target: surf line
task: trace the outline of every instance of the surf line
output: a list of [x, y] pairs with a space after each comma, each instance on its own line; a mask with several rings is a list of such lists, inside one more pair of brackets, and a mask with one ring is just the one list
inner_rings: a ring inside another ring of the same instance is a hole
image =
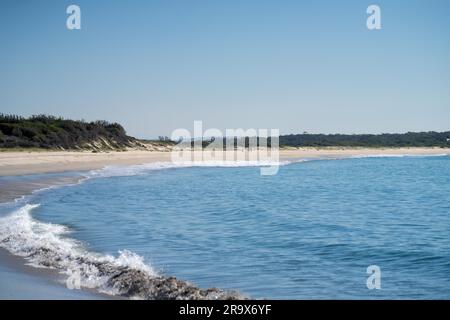
[[214, 307], [198, 306], [189, 306], [189, 304], [185, 304], [187, 305], [185, 306], [180, 307], [179, 314], [182, 315], [204, 315], [208, 318], [210, 317], [214, 309]]

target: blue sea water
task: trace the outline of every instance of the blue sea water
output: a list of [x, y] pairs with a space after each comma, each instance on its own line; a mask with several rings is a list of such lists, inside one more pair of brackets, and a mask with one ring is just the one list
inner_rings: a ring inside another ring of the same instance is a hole
[[[158, 273], [175, 276], [200, 286], [235, 289], [254, 298], [295, 299], [450, 299], [450, 157], [387, 157], [305, 161], [282, 166], [276, 176], [261, 176], [258, 167], [198, 167], [143, 170], [124, 176], [103, 176], [86, 180], [76, 185], [58, 188], [35, 194], [25, 202], [41, 205], [32, 211], [33, 218], [43, 222], [67, 226], [72, 233], [63, 236], [81, 240], [90, 251], [116, 255], [119, 250], [127, 249], [143, 257]], [[367, 268], [372, 264], [381, 268], [381, 289], [367, 289]]]

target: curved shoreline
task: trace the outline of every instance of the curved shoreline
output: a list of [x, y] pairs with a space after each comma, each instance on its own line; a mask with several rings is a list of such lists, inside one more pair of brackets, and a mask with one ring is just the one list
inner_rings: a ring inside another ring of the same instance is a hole
[[[20, 152], [8, 151], [0, 152], [0, 176], [11, 176], [35, 174], [48, 173], [59, 173], [73, 171], [83, 171], [101, 169], [107, 166], [115, 165], [120, 166], [137, 165], [158, 162], [171, 162], [171, 152], [129, 150], [131, 151], [117, 152], [99, 153], [72, 151], [24, 151]], [[339, 158], [346, 157], [370, 155], [425, 155], [450, 154], [450, 148], [340, 148], [293, 148], [289, 149], [280, 149], [279, 154], [281, 160], [304, 159], [312, 159], [332, 157]]]
[[52, 188], [68, 186], [76, 184], [85, 178], [81, 174], [75, 173], [62, 173], [60, 174], [46, 174], [22, 176], [12, 176], [0, 178], [0, 204], [2, 204], [17, 201], [23, 198], [44, 190]]
[[[151, 299], [239, 299], [245, 298], [237, 293], [223, 291], [216, 289], [201, 289], [192, 285], [187, 282], [171, 277], [157, 277], [149, 276], [140, 270], [136, 270], [132, 268], [118, 268], [113, 264], [91, 261], [93, 265], [99, 269], [112, 280], [108, 282], [109, 286], [115, 287], [120, 289], [117, 294], [123, 297], [135, 297]], [[339, 159], [355, 157], [397, 156], [410, 155], [422, 156], [443, 155], [446, 150], [438, 149], [433, 149], [433, 152], [428, 154], [420, 153], [381, 153], [379, 149], [372, 153], [366, 154], [358, 152], [358, 154], [328, 153], [325, 156], [322, 152], [317, 152], [309, 157], [301, 157], [308, 160], [329, 159]], [[28, 253], [28, 257], [38, 257], [44, 259], [44, 266], [48, 263], [51, 267], [55, 257], [57, 261], [62, 259], [60, 253], [46, 250], [42, 251], [39, 247], [35, 250]], [[34, 187], [39, 186], [47, 188], [59, 185], [51, 184], [51, 178], [59, 178], [59, 175], [40, 175], [47, 181], [29, 185], [30, 190]], [[59, 186], [69, 185], [79, 181], [85, 176], [80, 174], [76, 176], [71, 175], [69, 180], [66, 180], [67, 176], [62, 175], [63, 178]], [[299, 150], [293, 152], [284, 154], [285, 158], [292, 160], [299, 158]], [[73, 296], [72, 292], [59, 283], [53, 283], [57, 290], [68, 291], [68, 298]], [[89, 290], [86, 294], [88, 299], [95, 299], [97, 292], [92, 293]], [[118, 296], [106, 296], [98, 292], [98, 298], [112, 298]], [[76, 299], [84, 298], [84, 290], [82, 290], [79, 297], [76, 293]], [[63, 267], [55, 265], [56, 270], [64, 271]], [[75, 257], [74, 260], [79, 260], [81, 257]], [[20, 269], [20, 265], [18, 265], [17, 271]], [[14, 258], [16, 264], [19, 262]], [[27, 257], [27, 254], [21, 256]]]
[[[34, 267], [47, 275], [47, 279], [53, 277], [61, 283], [65, 283], [68, 289], [86, 289], [105, 296], [155, 300], [228, 300], [245, 299], [245, 297], [236, 291], [213, 288], [203, 289], [177, 278], [164, 276], [157, 273], [148, 265], [144, 263], [143, 258], [127, 250], [120, 251], [117, 257], [87, 250], [81, 241], [65, 236], [70, 230], [66, 226], [43, 222], [33, 219], [31, 212], [40, 205], [26, 204], [12, 212], [0, 217], [0, 250], [5, 249], [15, 257], [18, 270], [20, 266], [18, 259], [22, 259], [22, 268], [26, 264]], [[13, 297], [16, 293], [10, 293]], [[2, 266], [1, 271], [6, 266]]]
[[[2, 205], [15, 207], [14, 212], [9, 210], [0, 216], [0, 252], [1, 256], [0, 279], [7, 277], [13, 281], [3, 283], [0, 287], [0, 299], [111, 299], [124, 298], [169, 300], [226, 300], [247, 299], [237, 291], [212, 288], [202, 289], [190, 283], [171, 276], [166, 276], [155, 273], [151, 268], [143, 262], [142, 258], [127, 250], [119, 251], [120, 256], [116, 257], [89, 251], [79, 240], [63, 237], [68, 230], [65, 226], [42, 222], [32, 218], [31, 211], [40, 205], [30, 205], [25, 195], [11, 202], [3, 202]], [[81, 174], [71, 180], [58, 181], [62, 183], [50, 185], [50, 179], [30, 185], [29, 194], [62, 186], [70, 186], [87, 178]], [[29, 288], [15, 291], [16, 286]], [[17, 203], [22, 204], [17, 209]]]

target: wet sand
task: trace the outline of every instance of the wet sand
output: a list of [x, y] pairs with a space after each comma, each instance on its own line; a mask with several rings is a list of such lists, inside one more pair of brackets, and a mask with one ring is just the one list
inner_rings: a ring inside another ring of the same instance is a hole
[[21, 176], [9, 177], [11, 176], [0, 177], [0, 203], [9, 202], [31, 194], [35, 191], [47, 188], [75, 184], [83, 178], [81, 175], [73, 174], [66, 174], [56, 174]]
[[59, 283], [63, 277], [55, 270], [40, 268], [36, 268], [26, 265], [25, 259], [10, 254], [4, 249], [0, 248], [0, 299], [40, 300], [45, 299], [68, 300], [92, 300], [107, 299], [111, 297], [97, 293], [84, 290], [73, 290], [67, 289], [64, 283]]
[[53, 173], [71, 171], [83, 171], [96, 169], [100, 169], [109, 165], [131, 165], [155, 162], [165, 162], [170, 161], [170, 152], [144, 151], [133, 151], [117, 152], [99, 153], [71, 151], [35, 151], [11, 152], [7, 151], [5, 152], [0, 152], [0, 176], [8, 176], [47, 173]]

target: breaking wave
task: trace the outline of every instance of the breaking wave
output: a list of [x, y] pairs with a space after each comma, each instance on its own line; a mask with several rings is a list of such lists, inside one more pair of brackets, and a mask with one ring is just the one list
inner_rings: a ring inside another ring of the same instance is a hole
[[195, 162], [188, 161], [184, 162], [178, 162], [174, 163], [170, 162], [157, 162], [138, 165], [122, 166], [107, 166], [102, 169], [96, 170], [92, 170], [85, 176], [88, 178], [122, 176], [130, 176], [144, 174], [150, 171], [156, 170], [173, 169], [178, 168], [201, 167], [255, 167], [278, 166], [284, 166], [293, 162], [287, 161], [203, 161]]
[[34, 219], [31, 214], [32, 210], [38, 208], [40, 204], [27, 204], [10, 214], [0, 218], [0, 246], [6, 249], [13, 254], [23, 257], [33, 266], [56, 269], [65, 276], [66, 286], [70, 289], [90, 288], [106, 294], [143, 299], [240, 299], [244, 297], [233, 291], [225, 291], [214, 288], [210, 289], [201, 289], [185, 281], [179, 280], [174, 277], [165, 277], [155, 272], [151, 266], [145, 263], [143, 258], [136, 254], [127, 250], [119, 251], [119, 256], [106, 255], [88, 251], [81, 242], [67, 236], [71, 232], [66, 226], [41, 222]]

